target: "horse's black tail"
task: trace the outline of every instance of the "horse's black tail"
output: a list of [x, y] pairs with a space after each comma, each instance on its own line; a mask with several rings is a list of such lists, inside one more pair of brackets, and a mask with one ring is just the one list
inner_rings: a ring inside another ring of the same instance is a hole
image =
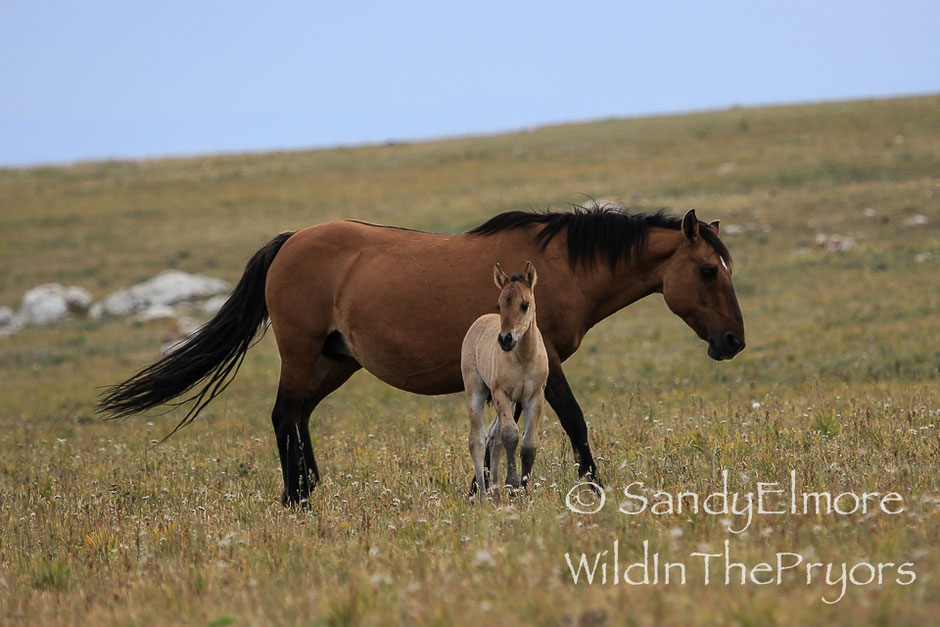
[[255, 336], [266, 322], [268, 313], [265, 298], [265, 283], [268, 270], [277, 253], [294, 232], [286, 232], [278, 235], [254, 254], [247, 264], [242, 278], [216, 315], [187, 340], [175, 348], [159, 361], [145, 368], [127, 380], [106, 390], [97, 407], [98, 411], [112, 418], [125, 417], [169, 402], [202, 384], [194, 394], [180, 401], [180, 405], [192, 402], [192, 407], [167, 437], [194, 420], [202, 409], [226, 388], [237, 372]]

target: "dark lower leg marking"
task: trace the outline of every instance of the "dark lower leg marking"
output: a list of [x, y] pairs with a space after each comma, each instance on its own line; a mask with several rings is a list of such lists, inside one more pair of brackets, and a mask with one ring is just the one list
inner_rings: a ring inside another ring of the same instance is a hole
[[505, 426], [501, 430], [501, 435], [502, 443], [505, 449], [507, 468], [507, 474], [506, 483], [514, 488], [521, 486], [518, 474], [517, 476], [515, 453], [520, 437], [518, 431], [514, 424]]
[[312, 385], [306, 395], [306, 399], [301, 401], [279, 388], [272, 417], [281, 463], [284, 488], [282, 495], [282, 504], [289, 505], [305, 503], [320, 478], [309, 430], [309, 417], [320, 401], [344, 383], [361, 366], [353, 359], [346, 357], [336, 359], [323, 357], [316, 365], [321, 368], [318, 385]]
[[533, 466], [536, 455], [536, 447], [530, 447], [522, 446], [521, 451], [522, 485], [526, 485]]
[[579, 476], [590, 475], [593, 481], [598, 482], [597, 469], [589, 446], [587, 430], [582, 411], [573, 394], [560, 366], [553, 363], [550, 367], [548, 380], [545, 391], [545, 398], [558, 416], [560, 422], [571, 442], [578, 468]]

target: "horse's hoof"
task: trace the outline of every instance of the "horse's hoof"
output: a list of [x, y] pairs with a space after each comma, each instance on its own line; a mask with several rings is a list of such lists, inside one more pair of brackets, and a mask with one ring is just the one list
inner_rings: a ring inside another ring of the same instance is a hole
[[594, 494], [599, 496], [603, 490], [603, 486], [602, 482], [598, 479], [594, 477], [588, 472], [580, 477], [582, 484], [587, 483], [589, 487], [594, 493]]
[[308, 509], [310, 506], [309, 495], [303, 494], [299, 491], [290, 493], [286, 491], [282, 491], [281, 498], [281, 505], [292, 509], [295, 508]]

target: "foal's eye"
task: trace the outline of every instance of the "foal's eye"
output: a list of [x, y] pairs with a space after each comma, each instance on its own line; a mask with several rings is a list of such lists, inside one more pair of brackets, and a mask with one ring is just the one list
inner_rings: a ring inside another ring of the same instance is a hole
[[521, 303], [521, 308], [522, 312], [527, 312], [529, 308], [529, 303], [525, 302]]
[[500, 306], [498, 303], [496, 306], [496, 311], [499, 312], [500, 312]]
[[717, 267], [700, 267], [700, 273], [703, 279], [708, 280], [714, 280], [717, 276]]

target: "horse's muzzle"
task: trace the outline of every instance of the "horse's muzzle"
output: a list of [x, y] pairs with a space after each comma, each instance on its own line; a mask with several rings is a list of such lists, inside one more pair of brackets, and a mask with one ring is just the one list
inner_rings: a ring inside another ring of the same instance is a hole
[[716, 336], [709, 337], [707, 355], [714, 360], [724, 360], [733, 358], [744, 349], [746, 344], [743, 339], [733, 332], [727, 332], [722, 336], [714, 337]]
[[506, 352], [510, 351], [515, 347], [517, 340], [513, 332], [503, 332], [498, 335], [498, 343], [501, 349]]

